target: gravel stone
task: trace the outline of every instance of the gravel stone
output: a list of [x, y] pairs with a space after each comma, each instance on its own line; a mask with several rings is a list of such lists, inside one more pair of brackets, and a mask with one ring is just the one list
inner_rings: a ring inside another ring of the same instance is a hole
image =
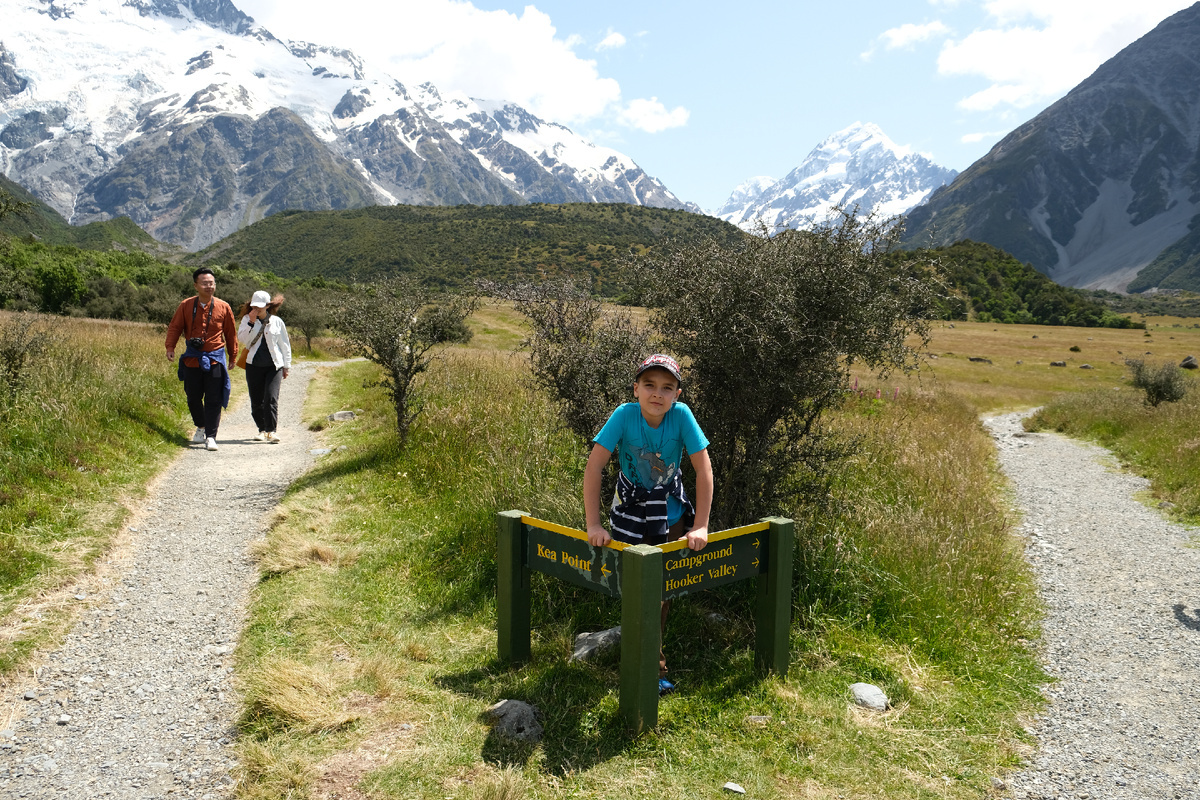
[[257, 577], [246, 546], [264, 535], [270, 514], [289, 484], [315, 461], [309, 452], [318, 443], [299, 418], [304, 395], [317, 364], [305, 363], [293, 368], [280, 393], [280, 445], [253, 442], [256, 431], [245, 398], [223, 417], [216, 453], [190, 443], [155, 482], [129, 522], [127, 543], [112, 553], [107, 592], [91, 590], [77, 607], [78, 619], [59, 649], [34, 664], [34, 679], [0, 697], [0, 718], [12, 732], [0, 750], [0, 798], [189, 798], [219, 800], [233, 797], [233, 727], [240, 704], [232, 683], [232, 655], [242, 627], [249, 592]]
[[1028, 727], [1038, 746], [1023, 770], [1005, 777], [1011, 797], [1032, 800], [1055, 798], [1103, 798], [1110, 800], [1200, 799], [1200, 729], [1194, 718], [1200, 691], [1200, 555], [1196, 529], [1174, 524], [1136, 499], [1150, 487], [1145, 479], [1122, 470], [1106, 450], [1049, 433], [1024, 433], [1020, 414], [1005, 414], [983, 420], [998, 445], [1000, 464], [1012, 483], [1024, 519], [1021, 530], [1046, 609], [1040, 653], [1045, 669], [1056, 680], [1043, 688], [1050, 705]]

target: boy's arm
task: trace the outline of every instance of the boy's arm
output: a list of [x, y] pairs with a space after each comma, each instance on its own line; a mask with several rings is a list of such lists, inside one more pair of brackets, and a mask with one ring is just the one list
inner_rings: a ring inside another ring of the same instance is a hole
[[598, 546], [605, 546], [611, 541], [611, 537], [601, 523], [600, 512], [601, 491], [603, 470], [611, 457], [611, 451], [599, 444], [594, 444], [585, 470], [584, 481], [584, 502], [589, 545]]
[[692, 528], [686, 535], [688, 547], [693, 550], [701, 550], [706, 546], [714, 483], [710, 459], [706, 448], [690, 456], [696, 475], [696, 485], [695, 520]]

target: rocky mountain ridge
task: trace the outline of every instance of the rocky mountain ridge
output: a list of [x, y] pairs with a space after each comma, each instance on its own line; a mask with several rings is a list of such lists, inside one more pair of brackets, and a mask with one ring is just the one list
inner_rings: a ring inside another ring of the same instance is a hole
[[971, 239], [999, 246], [1063, 284], [1082, 288], [1140, 291], [1157, 288], [1200, 288], [1200, 58], [1200, 7], [1199, 3], [1174, 15], [1112, 58], [1063, 98], [1012, 132], [948, 186], [908, 215], [908, 242], [914, 246]]
[[377, 204], [519, 204], [529, 202], [619, 202], [683, 209], [685, 204], [624, 154], [591, 144], [563, 126], [543, 121], [516, 105], [445, 95], [427, 83], [413, 91], [348, 50], [306, 42], [282, 42], [227, 0], [0, 0], [0, 16], [6, 20], [0, 39], [0, 169], [75, 224], [125, 215], [162, 240], [196, 250], [283, 209], [345, 209]]

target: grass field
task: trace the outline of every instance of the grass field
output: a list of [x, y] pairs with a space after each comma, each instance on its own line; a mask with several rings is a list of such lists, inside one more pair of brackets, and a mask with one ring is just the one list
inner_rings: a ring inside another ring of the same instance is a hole
[[[752, 583], [735, 584], [682, 600], [673, 610], [665, 644], [680, 691], [662, 702], [659, 728], [637, 739], [627, 736], [617, 713], [617, 653], [588, 664], [567, 664], [574, 635], [618, 624], [616, 602], [535, 575], [533, 663], [515, 669], [495, 658], [495, 513], [516, 507], [561, 524], [580, 525], [584, 446], [561, 428], [549, 403], [528, 387], [521, 320], [499, 302], [476, 312], [470, 345], [453, 349], [426, 377], [427, 404], [407, 451], [397, 451], [392, 408], [372, 383], [376, 368], [361, 362], [318, 373], [305, 414], [316, 429], [332, 409], [363, 409], [357, 420], [329, 426], [322, 435], [336, 450], [293, 486], [255, 553], [262, 573], [236, 663], [244, 704], [238, 791], [241, 797], [518, 798], [683, 798], [717, 796], [727, 780], [759, 798], [974, 798], [995, 795], [991, 781], [1017, 765], [1027, 746], [1022, 723], [1039, 706], [1042, 675], [1030, 650], [1039, 625], [1036, 598], [980, 413], [1044, 406], [1034, 424], [1100, 440], [1153, 479], [1156, 491], [1185, 520], [1197, 518], [1196, 397], [1150, 410], [1125, 382], [1125, 357], [1175, 361], [1200, 352], [1200, 330], [1191, 319], [1150, 318], [1148, 331], [956, 323], [937, 327], [921, 373], [882, 380], [858, 373], [859, 390], [830, 420], [832, 429], [860, 446], [834, 473], [827, 496], [781, 511], [797, 520], [798, 547], [790, 674], [760, 680], [752, 668]], [[2, 410], [0, 457], [0, 678], [62, 633], [71, 613], [56, 597], [107, 552], [133, 498], [184, 442], [186, 411], [173, 370], [163, 368], [159, 328], [52, 318], [36, 322], [50, 341]], [[516, 745], [493, 734], [481, 714], [502, 697], [527, 700], [543, 710], [546, 735], [538, 745]], [[854, 708], [846, 687], [857, 680], [877, 683], [893, 701], [886, 715]], [[0, 336], [12, 337], [23, 317], [0, 315]], [[316, 357], [338, 352], [335, 343], [321, 340]]]
[[[757, 797], [983, 797], [1023, 752], [1023, 717], [1038, 707], [1041, 674], [1031, 654], [1039, 612], [979, 412], [1052, 403], [1056, 398], [1121, 386], [1124, 356], [1152, 349], [1180, 359], [1200, 342], [1200, 330], [1132, 331], [957, 324], [936, 329], [927, 370], [884, 382], [858, 376], [861, 392], [830, 420], [842, 436], [859, 438], [862, 447], [839, 470], [825, 501], [786, 511], [798, 521], [800, 587], [795, 592], [791, 671], [786, 678], [757, 679], [751, 666], [752, 612], [747, 583], [716, 590], [676, 604], [665, 642], [681, 691], [661, 703], [659, 728], [636, 740], [625, 734], [617, 712], [617, 654], [588, 665], [567, 664], [574, 634], [618, 624], [616, 603], [534, 575], [534, 662], [515, 669], [496, 660], [494, 514], [510, 507], [575, 527], [583, 520], [578, 494], [585, 450], [558, 426], [544, 399], [526, 388], [524, 359], [510, 351], [523, 335], [511, 312], [497, 304], [477, 315], [472, 346], [453, 351], [429, 376], [429, 403], [410, 450], [398, 454], [385, 400], [362, 389], [374, 370], [364, 363], [319, 376], [309, 407], [314, 421], [338, 407], [363, 408], [360, 419], [327, 430], [329, 444], [346, 446], [293, 489], [259, 554], [264, 574], [238, 661], [246, 696], [240, 791], [244, 797], [329, 796], [357, 787], [374, 797], [533, 798], [591, 797], [678, 798], [715, 795], [730, 780]], [[492, 734], [481, 714], [502, 698], [525, 699], [543, 710], [546, 736], [540, 745], [516, 745]], [[848, 684], [862, 680], [883, 686], [895, 707], [885, 715], [862, 713], [849, 702]]]
[[[892, 391], [896, 386], [947, 392], [965, 398], [982, 412], [1013, 410], [1043, 405], [1063, 394], [1109, 389], [1124, 385], [1125, 358], [1179, 362], [1190, 353], [1200, 357], [1200, 329], [1193, 328], [1190, 321], [1167, 318], [1149, 318], [1149, 330], [1081, 328], [970, 323], [939, 323], [929, 349], [930, 361], [918, 375], [872, 387]], [[1065, 361], [1066, 367], [1050, 367], [1053, 361]], [[990, 363], [969, 360], [974, 357], [989, 359]]]

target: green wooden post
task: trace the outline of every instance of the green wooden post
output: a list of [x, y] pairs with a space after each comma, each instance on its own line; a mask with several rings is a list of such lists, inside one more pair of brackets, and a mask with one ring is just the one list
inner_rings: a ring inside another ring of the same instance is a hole
[[661, 605], [663, 593], [663, 551], [648, 545], [634, 545], [621, 551], [621, 593], [622, 613], [619, 711], [629, 729], [636, 734], [657, 725], [658, 707], [658, 666], [661, 643]]
[[524, 512], [513, 510], [498, 514], [497, 561], [497, 573], [498, 651], [500, 659], [512, 662], [525, 662], [531, 659], [530, 628], [530, 570], [524, 565], [525, 527], [521, 520]]
[[794, 523], [788, 519], [772, 517], [764, 519], [769, 523], [766, 572], [759, 576], [757, 596], [755, 649], [755, 665], [761, 673], [773, 672], [786, 677], [790, 661], [790, 621], [794, 542]]

